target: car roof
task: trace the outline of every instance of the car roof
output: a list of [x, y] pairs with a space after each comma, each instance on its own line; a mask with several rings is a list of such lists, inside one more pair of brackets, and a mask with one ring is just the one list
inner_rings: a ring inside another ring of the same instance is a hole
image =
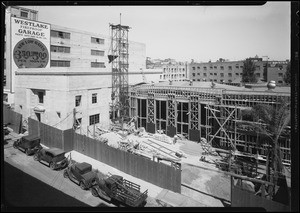
[[32, 140], [39, 139], [40, 138], [38, 134], [31, 134], [33, 135], [29, 135], [22, 137], [27, 140]]
[[54, 156], [59, 155], [63, 153], [65, 153], [65, 151], [61, 149], [57, 148], [48, 148], [50, 149], [46, 149], [46, 150], [54, 155]]
[[82, 171], [83, 170], [88, 169], [86, 168], [91, 168], [92, 166], [92, 165], [86, 162], [81, 162], [83, 163], [77, 163], [76, 166], [78, 169]]

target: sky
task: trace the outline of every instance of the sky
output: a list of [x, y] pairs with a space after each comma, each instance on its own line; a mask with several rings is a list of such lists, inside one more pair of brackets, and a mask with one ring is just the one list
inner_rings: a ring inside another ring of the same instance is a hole
[[24, 6], [24, 7], [37, 10], [39, 11], [38, 20], [44, 22], [65, 27], [77, 29], [100, 34], [109, 35], [109, 24], [119, 24], [121, 14], [121, 24], [131, 27], [128, 36], [130, 41], [140, 42], [146, 44], [146, 56], [155, 59], [163, 59], [170, 58], [180, 61], [186, 61], [190, 62], [193, 59], [198, 62], [216, 61], [220, 58], [227, 59], [231, 61], [240, 60], [250, 57], [258, 56], [272, 60], [283, 60], [290, 59], [290, 34], [291, 30], [290, 17], [290, 2], [268, 2], [264, 5], [260, 6], [95, 6]]

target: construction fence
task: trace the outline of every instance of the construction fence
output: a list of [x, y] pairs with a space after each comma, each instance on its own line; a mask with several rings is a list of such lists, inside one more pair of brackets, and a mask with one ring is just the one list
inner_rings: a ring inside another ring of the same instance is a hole
[[181, 170], [162, 163], [155, 162], [149, 159], [114, 148], [104, 143], [86, 136], [75, 133], [73, 129], [65, 130], [60, 130], [56, 128], [42, 123], [28, 117], [28, 130], [29, 134], [39, 134], [41, 138], [41, 143], [49, 147], [55, 147], [60, 148], [67, 152], [74, 150], [117, 169], [128, 174], [153, 184], [166, 189], [179, 193], [181, 192]]
[[13, 131], [17, 133], [21, 133], [22, 129], [22, 115], [10, 109], [7, 105], [3, 104], [3, 124], [8, 124], [8, 128], [9, 127], [14, 130]]

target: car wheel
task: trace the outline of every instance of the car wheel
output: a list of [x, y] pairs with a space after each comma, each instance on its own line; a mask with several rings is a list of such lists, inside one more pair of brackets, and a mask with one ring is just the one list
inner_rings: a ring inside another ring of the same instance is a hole
[[91, 188], [91, 192], [94, 197], [98, 197], [98, 194], [95, 188]]
[[30, 154], [29, 149], [26, 149], [25, 152], [28, 157]]
[[87, 189], [86, 188], [83, 182], [81, 180], [80, 183], [80, 188], [83, 190]]
[[65, 178], [68, 178], [68, 173], [66, 169], [63, 174], [64, 179]]
[[52, 161], [49, 165], [49, 166], [53, 171], [55, 169], [55, 165]]

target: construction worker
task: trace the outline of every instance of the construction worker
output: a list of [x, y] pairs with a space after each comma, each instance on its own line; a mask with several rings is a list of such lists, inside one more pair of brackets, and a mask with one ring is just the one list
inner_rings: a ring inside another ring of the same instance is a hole
[[179, 136], [175, 135], [173, 140], [173, 144], [175, 144], [177, 142], [178, 138], [178, 137]]

